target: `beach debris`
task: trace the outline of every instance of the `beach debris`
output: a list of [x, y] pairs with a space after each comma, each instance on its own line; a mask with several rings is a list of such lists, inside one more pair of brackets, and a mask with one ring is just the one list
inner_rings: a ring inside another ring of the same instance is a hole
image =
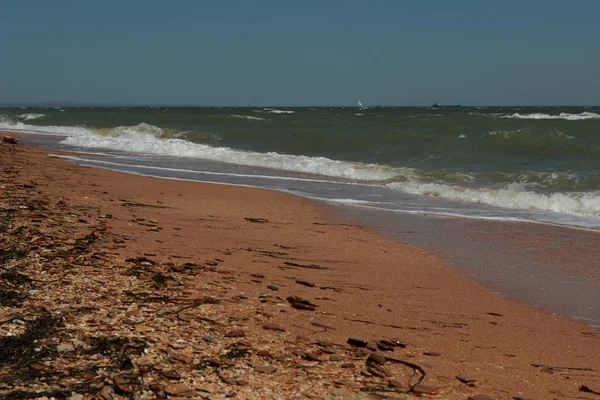
[[393, 388], [402, 389], [406, 388], [406, 385], [402, 382], [398, 380], [392, 379], [391, 378], [388, 382], [388, 386], [389, 386]]
[[470, 386], [471, 386], [478, 381], [476, 379], [466, 375], [459, 375], [455, 377], [458, 380], [462, 383], [466, 384]]
[[2, 136], [2, 140], [1, 138], [2, 143], [11, 144], [15, 145], [18, 143], [18, 139], [14, 137], [8, 136]]
[[263, 329], [267, 330], [271, 330], [285, 332], [286, 330], [286, 329], [278, 325], [274, 324], [264, 324], [263, 327]]
[[367, 347], [368, 343], [369, 342], [360, 339], [350, 338], [348, 338], [347, 343], [352, 346], [357, 347]]
[[229, 331], [226, 334], [225, 332], [225, 337], [234, 338], [240, 337], [244, 337], [246, 334], [243, 329], [236, 329]]
[[591, 393], [595, 394], [600, 395], [600, 390], [594, 390], [589, 387], [586, 385], [582, 385], [579, 387], [579, 391], [582, 392]]
[[409, 391], [418, 396], [425, 395], [435, 395], [439, 393], [439, 389], [435, 387], [427, 385], [418, 384], [413, 386]]
[[388, 351], [393, 352], [395, 349], [395, 345], [390, 342], [383, 340], [377, 340], [379, 341], [375, 341], [375, 343], [380, 351]]
[[245, 220], [252, 223], [256, 223], [263, 224], [268, 222], [268, 219], [263, 218], [245, 217], [244, 218]]
[[174, 370], [164, 370], [160, 372], [161, 375], [168, 379], [173, 380], [179, 380], [183, 378], [182, 374]]
[[310, 287], [315, 287], [316, 285], [312, 282], [307, 280], [297, 279], [295, 282], [298, 284]]
[[285, 299], [291, 304], [291, 306], [294, 308], [302, 310], [314, 311], [316, 309], [317, 305], [310, 302], [310, 301], [300, 298], [302, 297], [296, 296], [290, 296]]
[[313, 311], [316, 309], [316, 305], [311, 304], [307, 304], [303, 302], [292, 302], [291, 305], [292, 307], [300, 310], [304, 310]]
[[313, 326], [325, 329], [325, 331], [330, 330], [335, 330], [335, 328], [331, 326], [321, 323], [320, 323], [316, 321], [310, 321], [311, 325], [313, 325]]
[[167, 394], [172, 396], [195, 397], [195, 390], [189, 387], [182, 383], [174, 383], [166, 386], [164, 390]]
[[255, 366], [254, 369], [255, 370], [262, 373], [266, 374], [270, 374], [276, 371], [276, 368], [272, 366], [266, 365], [258, 365], [260, 366]]
[[468, 399], [471, 400], [494, 400], [493, 398], [487, 395], [483, 394], [477, 394], [479, 395], [469, 396]]
[[[378, 355], [374, 356], [376, 359], [380, 359], [378, 356], [383, 356], [386, 361], [403, 365], [412, 369], [416, 372], [420, 373], [420, 378], [406, 390], [394, 389], [389, 389], [388, 387], [376, 386], [367, 386], [362, 388], [361, 391], [376, 392], [391, 392], [407, 394], [411, 393], [418, 396], [425, 395], [434, 395], [438, 393], [440, 389], [424, 385], [422, 383], [425, 378], [426, 374], [425, 370], [419, 365], [396, 358], [382, 355], [380, 352]], [[389, 376], [389, 371], [381, 364], [373, 360], [371, 353], [366, 361], [368, 372], [379, 377]], [[378, 371], [374, 373], [373, 371]]]
[[323, 267], [319, 265], [313, 264], [301, 264], [293, 262], [289, 262], [287, 261], [283, 263], [287, 266], [281, 266], [278, 268], [283, 269], [291, 267], [300, 268], [312, 269], [323, 270], [327, 270], [328, 268], [327, 267]]
[[395, 338], [391, 338], [393, 339], [386, 339], [382, 340], [382, 343], [390, 343], [397, 347], [406, 348], [407, 346], [407, 344], [403, 341], [399, 339]]
[[107, 385], [103, 387], [101, 391], [98, 393], [98, 397], [103, 400], [109, 400], [116, 396], [116, 394], [112, 387]]
[[310, 361], [321, 361], [320, 354], [317, 352], [305, 352], [304, 354], [304, 358]]
[[386, 377], [386, 373], [382, 371], [375, 367], [377, 365], [375, 364], [371, 364], [373, 365], [369, 365], [366, 367], [366, 371], [367, 373], [380, 378], [384, 378]]
[[494, 316], [502, 317], [504, 315], [499, 313], [493, 312], [486, 312], [487, 315]]
[[382, 365], [385, 363], [386, 359], [386, 358], [383, 354], [375, 352], [372, 352], [368, 357], [367, 362], [374, 363], [372, 362], [377, 363]]

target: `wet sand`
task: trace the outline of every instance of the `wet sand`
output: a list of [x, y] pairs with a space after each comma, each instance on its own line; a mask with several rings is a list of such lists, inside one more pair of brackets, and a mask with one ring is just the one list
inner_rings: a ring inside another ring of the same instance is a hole
[[[24, 303], [0, 306], [0, 330], [1, 337], [20, 336], [30, 321], [17, 316], [43, 306], [54, 316], [63, 315], [65, 325], [47, 339], [41, 338], [39, 346], [73, 345], [36, 362], [52, 372], [85, 365], [91, 385], [69, 389], [67, 378], [39, 381], [36, 375], [23, 382], [15, 381], [15, 371], [33, 368], [4, 361], [0, 369], [0, 394], [55, 386], [86, 394], [114, 392], [126, 399], [121, 378], [131, 386], [144, 376], [142, 397], [178, 395], [175, 384], [183, 385], [198, 397], [219, 398], [229, 393], [241, 398], [321, 398], [324, 394], [346, 399], [361, 394], [362, 388], [413, 389], [410, 395], [388, 392], [378, 393], [400, 397], [431, 391], [434, 398], [463, 399], [483, 393], [498, 400], [519, 396], [538, 399], [565, 398], [596, 399], [599, 395], [579, 391], [582, 385], [599, 390], [600, 333], [585, 324], [537, 310], [496, 294], [443, 264], [443, 260], [429, 250], [396, 242], [361, 226], [344, 223], [314, 202], [283, 193], [250, 188], [155, 179], [78, 166], [47, 156], [47, 151], [4, 143], [0, 149], [0, 200], [7, 227], [2, 232], [2, 249], [37, 242], [23, 259], [11, 259], [0, 266], [5, 270], [16, 270], [37, 281], [38, 287]], [[79, 343], [108, 333], [115, 338], [144, 341], [145, 355], [131, 355], [132, 370], [90, 368], [105, 355], [97, 354], [95, 359], [80, 349]], [[368, 350], [346, 344], [348, 337], [366, 340], [397, 339], [406, 345], [384, 353], [388, 358], [381, 369]], [[52, 263], [72, 265], [78, 258], [54, 250], [79, 243], [74, 238], [93, 234], [98, 236], [82, 254], [81, 267], [45, 270]], [[299, 309], [287, 299], [292, 295], [317, 305], [314, 310]], [[394, 359], [417, 365], [426, 373], [421, 387], [412, 387], [421, 374]], [[244, 349], [231, 365], [223, 360], [235, 345]], [[478, 382], [465, 384], [455, 376], [468, 375]], [[164, 276], [165, 285], [156, 283], [156, 277]], [[176, 369], [177, 377], [164, 373]], [[36, 202], [45, 206], [34, 212]], [[189, 305], [189, 316], [182, 312]], [[216, 358], [220, 365], [209, 364]], [[87, 307], [88, 313], [76, 312]]]
[[467, 218], [455, 218], [433, 215], [398, 213], [383, 213], [357, 207], [338, 207], [332, 209], [339, 215], [365, 225], [378, 227], [380, 232], [398, 241], [424, 247], [433, 253], [443, 257], [444, 262], [452, 268], [467, 273], [469, 277], [497, 292], [544, 310], [582, 321], [596, 328], [600, 327], [600, 266], [597, 261], [600, 257], [600, 232], [548, 224], [507, 221], [490, 221]]

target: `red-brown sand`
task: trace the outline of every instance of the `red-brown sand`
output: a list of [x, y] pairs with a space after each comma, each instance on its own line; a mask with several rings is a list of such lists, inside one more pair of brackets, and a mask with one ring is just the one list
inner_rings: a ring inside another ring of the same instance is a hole
[[[259, 303], [262, 292], [284, 299], [295, 294], [318, 305], [315, 311], [295, 310], [284, 300], [268, 304], [268, 321], [283, 327], [291, 344], [298, 336], [344, 344], [349, 337], [363, 339], [399, 338], [408, 346], [394, 350], [393, 356], [420, 366], [427, 372], [423, 384], [437, 388], [438, 392], [431, 398], [462, 399], [483, 393], [495, 399], [508, 399], [518, 396], [535, 399], [600, 399], [600, 395], [578, 391], [582, 385], [600, 390], [600, 332], [572, 320], [536, 310], [495, 294], [445, 266], [439, 258], [422, 249], [394, 242], [363, 227], [338, 223], [312, 201], [279, 192], [242, 187], [158, 179], [78, 166], [61, 159], [48, 157], [45, 150], [5, 144], [0, 147], [0, 174], [11, 168], [18, 169], [17, 182], [35, 182], [35, 190], [56, 202], [62, 200], [74, 209], [73, 221], [84, 218], [87, 224], [94, 224], [101, 215], [112, 215], [105, 227], [116, 235], [134, 239], [110, 250], [120, 259], [148, 254], [159, 263], [203, 262], [218, 259], [218, 268], [229, 279], [220, 296], [235, 296]], [[329, 368], [326, 377], [307, 378], [309, 387], [318, 379], [351, 381], [350, 392], [356, 395], [363, 379], [370, 382], [378, 380], [384, 387], [392, 377], [370, 377], [358, 361], [354, 370]], [[188, 290], [201, 290], [213, 276], [178, 276]], [[243, 327], [259, 337], [265, 332], [253, 314]], [[467, 375], [478, 380], [471, 387], [455, 378], [459, 375]], [[268, 379], [285, 386], [291, 382], [272, 373]], [[4, 180], [0, 189], [0, 202], [9, 188]], [[411, 373], [399, 378], [408, 386]], [[237, 398], [251, 398], [247, 392], [239, 392]], [[315, 287], [300, 284], [298, 280], [310, 281]], [[267, 285], [277, 285], [278, 291], [268, 290]], [[297, 393], [309, 395], [298, 386]], [[64, 290], [58, 285], [51, 290]]]

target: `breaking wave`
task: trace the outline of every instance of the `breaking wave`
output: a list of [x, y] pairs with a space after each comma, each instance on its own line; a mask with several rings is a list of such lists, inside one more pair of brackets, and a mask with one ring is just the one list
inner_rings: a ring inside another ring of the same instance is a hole
[[103, 136], [88, 132], [66, 138], [61, 143], [82, 148], [125, 151], [144, 154], [166, 156], [197, 158], [234, 164], [270, 168], [281, 170], [322, 175], [327, 176], [365, 181], [375, 181], [388, 180], [396, 177], [405, 170], [373, 164], [354, 163], [334, 160], [323, 157], [313, 157], [298, 155], [279, 154], [274, 152], [262, 153], [236, 150], [226, 147], [215, 147], [203, 144], [193, 143], [179, 139], [158, 139], [156, 135], [151, 133], [129, 132], [122, 133], [116, 136]]
[[600, 217], [600, 192], [560, 193], [541, 194], [526, 189], [524, 185], [515, 183], [499, 189], [490, 189], [482, 188], [474, 189], [448, 185], [440, 183], [421, 183], [412, 181], [394, 182], [387, 185], [388, 187], [408, 193], [430, 196], [462, 201], [471, 203], [484, 204], [500, 207], [514, 209], [546, 211], [590, 217]]
[[292, 110], [285, 110], [273, 109], [265, 108], [264, 110], [270, 113], [277, 114], [292, 114], [296, 112]]
[[256, 117], [243, 115], [233, 114], [231, 114], [231, 116], [237, 118], [241, 118], [251, 120], [259, 120], [261, 121], [266, 119], [264, 118]]
[[27, 113], [25, 114], [21, 114], [16, 117], [22, 120], [25, 121], [33, 120], [45, 117], [47, 116], [46, 114], [36, 113]]
[[0, 129], [12, 131], [18, 131], [34, 133], [43, 133], [49, 135], [65, 136], [72, 135], [76, 135], [82, 132], [92, 132], [86, 128], [74, 126], [42, 126], [32, 125], [19, 121], [16, 122], [0, 114]]
[[324, 157], [314, 157], [299, 155], [281, 154], [274, 152], [261, 153], [237, 150], [226, 147], [216, 147], [175, 138], [172, 131], [144, 123], [133, 126], [124, 126], [95, 129], [84, 127], [54, 126], [37, 126], [16, 122], [5, 121], [0, 118], [0, 129], [4, 129], [67, 136], [61, 143], [79, 148], [121, 151], [132, 153], [152, 155], [195, 158], [258, 167], [263, 167], [289, 171], [371, 182], [410, 178], [414, 174], [410, 168], [397, 168], [375, 164], [369, 164], [334, 160]]
[[600, 119], [600, 114], [592, 112], [583, 112], [579, 114], [561, 113], [558, 115], [553, 115], [540, 113], [524, 114], [515, 113], [511, 115], [505, 115], [504, 118], [519, 119], [549, 120], [561, 119], [573, 121], [580, 120], [596, 119]]

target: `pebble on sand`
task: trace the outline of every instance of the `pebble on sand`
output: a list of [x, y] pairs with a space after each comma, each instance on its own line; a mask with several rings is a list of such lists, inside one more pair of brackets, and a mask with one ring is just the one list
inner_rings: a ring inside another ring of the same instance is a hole
[[195, 390], [181, 383], [174, 383], [166, 386], [164, 390], [168, 395], [175, 396], [194, 397], [195, 395]]
[[458, 375], [460, 376], [456, 376], [457, 380], [458, 380], [463, 383], [467, 384], [471, 384], [477, 382], [477, 380], [476, 379], [466, 375]]

